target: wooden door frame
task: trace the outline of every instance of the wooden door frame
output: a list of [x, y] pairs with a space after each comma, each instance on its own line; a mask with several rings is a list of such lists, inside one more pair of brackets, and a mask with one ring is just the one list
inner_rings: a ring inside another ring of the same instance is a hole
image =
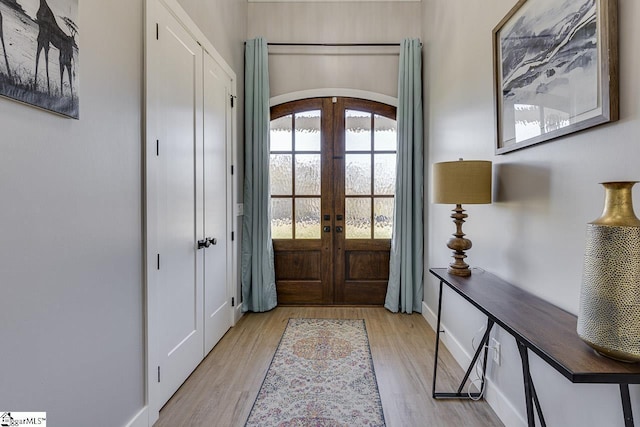
[[[337, 226], [345, 227], [345, 198], [344, 191], [345, 171], [344, 120], [343, 113], [345, 109], [360, 109], [396, 119], [396, 106], [376, 100], [346, 97], [325, 96], [321, 97], [292, 100], [285, 103], [271, 106], [271, 120], [301, 112], [319, 109], [323, 111], [321, 126], [321, 150], [322, 156], [321, 171], [321, 227], [328, 226], [332, 229], [330, 233], [321, 232], [320, 243], [316, 240], [273, 239], [274, 251], [320, 250], [322, 254], [321, 259], [321, 275], [320, 280], [323, 285], [322, 298], [310, 299], [304, 304], [351, 304], [348, 296], [344, 294], [345, 287], [336, 284], [345, 284], [345, 252], [358, 250], [389, 251], [391, 246], [390, 240], [347, 240], [344, 233], [340, 234], [334, 231]], [[294, 280], [278, 280], [278, 301], [282, 304], [281, 297], [289, 304], [299, 304], [291, 300], [289, 295], [294, 295], [294, 287], [302, 282]], [[364, 288], [371, 287], [371, 283], [350, 281]], [[329, 144], [326, 139], [330, 136], [333, 143]], [[342, 220], [337, 220], [337, 215], [342, 215]], [[330, 215], [329, 220], [325, 220], [325, 215]], [[295, 189], [295, 176], [292, 183]]]

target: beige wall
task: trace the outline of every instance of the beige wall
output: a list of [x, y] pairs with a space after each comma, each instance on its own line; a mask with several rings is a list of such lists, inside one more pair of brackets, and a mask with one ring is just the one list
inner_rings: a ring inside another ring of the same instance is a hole
[[[421, 2], [304, 2], [300, 3], [284, 2], [280, 3], [249, 3], [248, 38], [263, 36], [270, 42], [347, 43], [398, 42], [407, 37], [421, 37]], [[346, 88], [374, 92], [393, 97], [397, 97], [398, 49], [378, 48], [297, 48], [271, 47], [269, 58], [271, 96], [275, 96], [303, 90], [330, 88]]]
[[[71, 120], [0, 97], [0, 308], [0, 341], [4, 347], [0, 359], [0, 409], [18, 411], [46, 411], [50, 425], [111, 427], [126, 425], [145, 406], [145, 373], [142, 222], [142, 164], [144, 0], [81, 1], [79, 9], [80, 65], [80, 120]], [[239, 76], [243, 76], [243, 41], [246, 35], [246, 2], [242, 0], [186, 1], [188, 11]]]
[[[608, 180], [640, 180], [640, 112], [638, 104], [640, 61], [636, 51], [640, 41], [640, 30], [636, 24], [640, 17], [640, 3], [634, 0], [619, 0], [621, 116], [620, 121], [500, 156], [494, 156], [494, 115], [493, 104], [491, 30], [517, 1], [513, 0], [486, 2], [463, 0], [423, 0], [425, 52], [425, 100], [426, 140], [428, 153], [426, 175], [431, 175], [431, 163], [459, 158], [492, 160], [494, 164], [494, 204], [467, 206], [469, 217], [464, 229], [474, 246], [468, 253], [470, 264], [487, 270], [573, 313], [577, 313], [585, 238], [585, 224], [601, 215], [604, 192], [597, 183]], [[588, 386], [572, 384], [534, 356], [532, 363], [532, 374], [549, 425], [574, 426], [623, 426], [619, 394], [616, 386]], [[524, 415], [524, 397], [519, 358], [512, 338], [502, 331], [497, 335], [502, 343], [504, 360], [501, 366], [490, 370], [493, 381], [520, 413]], [[428, 267], [447, 266], [450, 251], [444, 245], [453, 229], [449, 214], [450, 206], [432, 205], [427, 195], [426, 208], [428, 212], [427, 263]], [[471, 337], [485, 321], [456, 296], [446, 294], [444, 322], [453, 336], [471, 353]], [[425, 284], [425, 301], [433, 311], [437, 307], [437, 283], [427, 274]], [[640, 401], [638, 386], [633, 386], [632, 392], [637, 424]], [[640, 212], [640, 188], [635, 189], [636, 212]]]
[[[143, 55], [142, 29], [144, 1], [115, 0], [107, 2], [79, 2], [80, 120], [71, 120], [2, 98], [0, 102], [0, 220], [0, 341], [4, 344], [0, 365], [0, 401], [4, 410], [25, 411], [46, 411], [51, 425], [87, 426], [122, 426], [144, 407], [144, 344], [142, 262], [141, 146]], [[57, 49], [50, 52], [57, 58]]]

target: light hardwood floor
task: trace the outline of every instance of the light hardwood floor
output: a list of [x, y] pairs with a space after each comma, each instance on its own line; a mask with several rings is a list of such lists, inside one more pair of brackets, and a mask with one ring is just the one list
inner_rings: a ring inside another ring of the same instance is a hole
[[[289, 318], [346, 318], [365, 319], [377, 379], [387, 427], [416, 426], [444, 427], [503, 426], [487, 403], [483, 401], [433, 400], [431, 396], [435, 334], [421, 315], [393, 314], [381, 307], [370, 308], [350, 307], [279, 307], [267, 313], [247, 313], [223, 338], [163, 408], [155, 427], [172, 426], [208, 426], [223, 427], [244, 425]], [[447, 350], [441, 344], [438, 377], [438, 391], [455, 391], [464, 373]]]

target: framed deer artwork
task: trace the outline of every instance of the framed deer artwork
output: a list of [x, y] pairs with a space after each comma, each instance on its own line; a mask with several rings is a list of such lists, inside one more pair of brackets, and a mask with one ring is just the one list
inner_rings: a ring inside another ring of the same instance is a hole
[[0, 0], [0, 95], [24, 103], [31, 105], [75, 119], [79, 119], [79, 55], [78, 0]]

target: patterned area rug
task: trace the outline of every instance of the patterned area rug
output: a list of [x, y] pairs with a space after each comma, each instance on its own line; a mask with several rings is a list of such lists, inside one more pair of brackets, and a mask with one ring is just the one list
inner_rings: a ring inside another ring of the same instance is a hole
[[324, 427], [385, 426], [384, 417], [373, 366], [364, 320], [306, 319], [290, 319], [245, 426], [312, 427]]

